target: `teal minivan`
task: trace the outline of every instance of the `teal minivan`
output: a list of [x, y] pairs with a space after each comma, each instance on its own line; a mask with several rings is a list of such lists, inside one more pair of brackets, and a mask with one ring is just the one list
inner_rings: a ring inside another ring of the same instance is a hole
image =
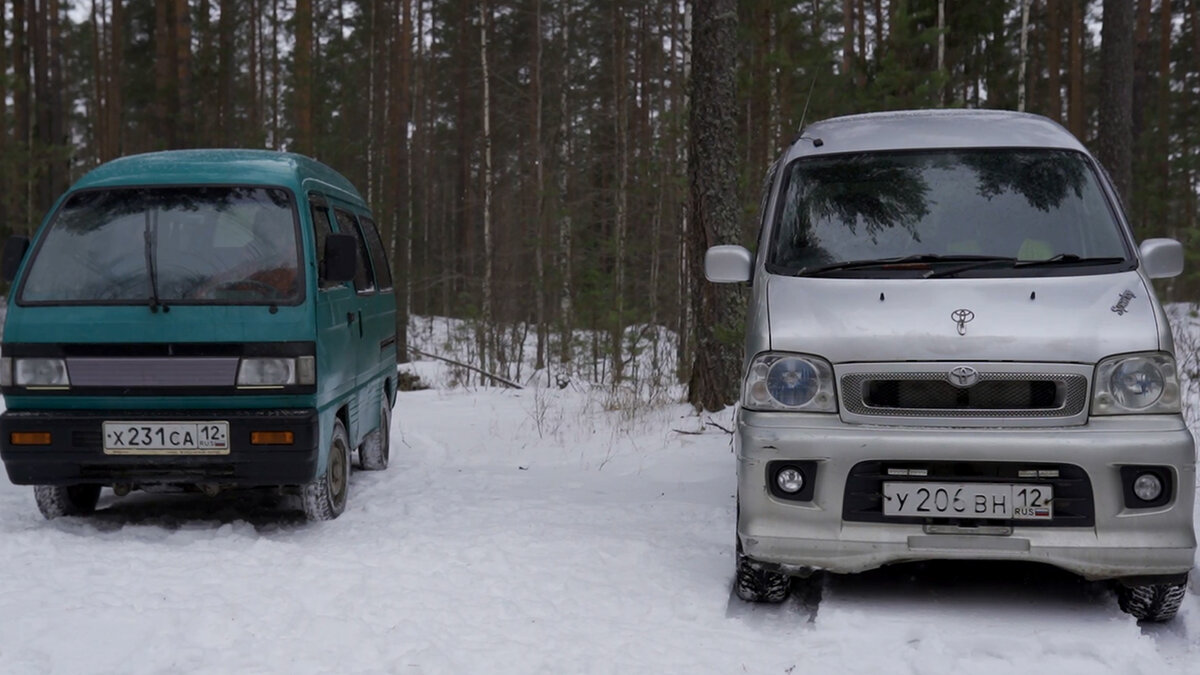
[[242, 150], [165, 151], [118, 159], [90, 171], [59, 199], [32, 240], [14, 236], [4, 246], [2, 272], [12, 283], [0, 356], [0, 387], [8, 409], [0, 417], [0, 454], [12, 483], [35, 486], [37, 506], [47, 518], [93, 512], [104, 485], [120, 496], [132, 491], [198, 490], [211, 495], [228, 488], [274, 486], [299, 495], [308, 519], [329, 521], [345, 510], [354, 453], [362, 469], [378, 470], [388, 466], [390, 417], [396, 394], [396, 299], [384, 245], [365, 201], [346, 178], [319, 162], [296, 154]]

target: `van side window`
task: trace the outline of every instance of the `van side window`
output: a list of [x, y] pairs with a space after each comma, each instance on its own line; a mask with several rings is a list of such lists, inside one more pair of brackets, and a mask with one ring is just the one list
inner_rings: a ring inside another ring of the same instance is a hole
[[370, 258], [354, 215], [340, 209], [335, 209], [339, 233], [351, 235], [357, 240], [357, 269], [354, 281], [354, 286], [357, 292], [362, 293], [374, 292], [375, 288], [370, 267]]
[[314, 205], [311, 210], [314, 229], [316, 252], [318, 263], [318, 276], [321, 289], [333, 286], [324, 279], [325, 261], [325, 243], [328, 235], [332, 233], [332, 227], [327, 207]]
[[373, 267], [375, 271], [376, 281], [380, 290], [391, 290], [393, 286], [393, 281], [384, 247], [379, 233], [374, 221], [363, 216], [360, 220], [367, 242]]

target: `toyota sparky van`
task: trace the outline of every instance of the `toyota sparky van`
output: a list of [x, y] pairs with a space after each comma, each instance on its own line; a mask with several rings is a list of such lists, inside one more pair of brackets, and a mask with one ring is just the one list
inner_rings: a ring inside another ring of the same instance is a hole
[[8, 410], [0, 417], [0, 454], [13, 484], [34, 485], [37, 505], [46, 518], [92, 512], [104, 485], [120, 496], [134, 489], [159, 490], [198, 489], [210, 495], [234, 487], [278, 486], [299, 494], [307, 517], [317, 520], [335, 519], [346, 506], [353, 450], [364, 469], [383, 469], [388, 463], [390, 414], [396, 391], [395, 301], [385, 248], [365, 202], [344, 176], [305, 156], [264, 151], [207, 150], [154, 153], [114, 160], [88, 173], [60, 198], [33, 239], [14, 237], [4, 249], [3, 272], [12, 281], [0, 361], [0, 384]]
[[936, 559], [984, 559], [1044, 562], [1095, 580], [1115, 580], [1121, 608], [1142, 620], [1172, 619], [1183, 597], [1196, 546], [1193, 519], [1197, 467], [1193, 439], [1182, 419], [1172, 334], [1149, 280], [1179, 275], [1184, 265], [1181, 244], [1164, 238], [1135, 243], [1116, 194], [1100, 166], [1068, 131], [1041, 116], [994, 111], [926, 111], [849, 116], [809, 125], [770, 171], [757, 253], [732, 245], [708, 250], [705, 271], [711, 282], [751, 282], [744, 374], [735, 439], [738, 464], [736, 593], [745, 601], [783, 601], [792, 581], [818, 571], [853, 573], [897, 562]]

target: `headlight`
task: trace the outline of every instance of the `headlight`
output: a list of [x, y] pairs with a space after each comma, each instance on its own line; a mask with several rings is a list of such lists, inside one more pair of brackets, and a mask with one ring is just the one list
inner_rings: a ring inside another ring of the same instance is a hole
[[1170, 354], [1154, 352], [1150, 353], [1124, 355], [1108, 358], [1098, 364], [1095, 373], [1092, 415], [1104, 415], [1147, 413], [1180, 413], [1180, 392], [1174, 359]]
[[68, 387], [70, 383], [65, 361], [59, 358], [15, 358], [14, 363], [14, 381], [17, 386], [34, 387]]
[[743, 387], [743, 407], [754, 410], [775, 410], [833, 412], [837, 410], [832, 367], [823, 359], [814, 356], [772, 353], [766, 353], [755, 357], [750, 366]]
[[304, 356], [297, 358], [243, 358], [238, 366], [237, 387], [268, 387], [315, 383], [314, 356]]

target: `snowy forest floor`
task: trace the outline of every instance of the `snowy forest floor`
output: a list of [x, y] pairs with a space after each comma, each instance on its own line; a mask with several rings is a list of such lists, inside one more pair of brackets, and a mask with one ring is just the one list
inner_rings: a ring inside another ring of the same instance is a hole
[[699, 417], [683, 404], [622, 405], [601, 390], [578, 386], [516, 390], [444, 386], [455, 378], [445, 366], [423, 361], [412, 366], [433, 389], [402, 393], [395, 410], [391, 467], [383, 473], [354, 473], [348, 509], [337, 521], [307, 525], [292, 501], [264, 495], [133, 495], [118, 499], [106, 490], [96, 516], [43, 521], [29, 489], [0, 480], [0, 671], [7, 673], [873, 673], [1200, 673], [1200, 580], [1195, 579], [1178, 617], [1168, 625], [1141, 626], [1118, 610], [1112, 590], [1044, 566], [993, 563], [914, 564], [823, 580], [821, 599], [795, 597], [780, 606], [748, 606], [732, 597], [735, 466], [728, 435], [731, 413]]

